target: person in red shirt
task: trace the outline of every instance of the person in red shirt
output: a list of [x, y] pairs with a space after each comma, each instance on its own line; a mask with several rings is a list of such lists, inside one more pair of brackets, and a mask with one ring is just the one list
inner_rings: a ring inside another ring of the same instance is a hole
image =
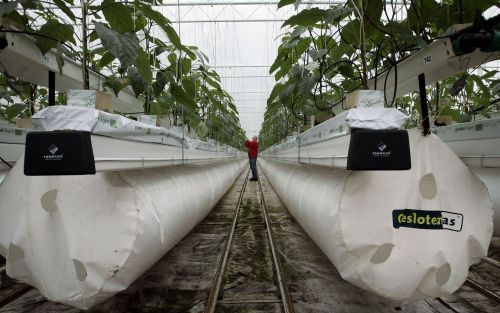
[[250, 142], [250, 140], [246, 140], [245, 143], [246, 148], [247, 146], [250, 166], [252, 172], [252, 176], [251, 181], [258, 181], [258, 177], [257, 166], [256, 161], [257, 163], [258, 149], [258, 143], [257, 138], [255, 135]]

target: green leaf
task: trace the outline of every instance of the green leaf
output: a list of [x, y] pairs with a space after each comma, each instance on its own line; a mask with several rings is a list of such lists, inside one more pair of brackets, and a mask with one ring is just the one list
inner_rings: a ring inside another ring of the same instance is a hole
[[481, 76], [481, 79], [486, 80], [484, 79], [489, 79], [493, 77], [498, 73], [500, 72], [497, 70], [493, 70], [489, 71], [485, 70], [486, 72], [485, 74]]
[[140, 31], [144, 29], [148, 26], [148, 19], [142, 15], [139, 15], [137, 12], [135, 16], [132, 16], [132, 18], [134, 22], [134, 32], [136, 32]]
[[196, 94], [196, 89], [195, 84], [192, 80], [188, 78], [184, 78], [182, 81], [182, 85], [187, 94], [194, 98], [194, 97]]
[[308, 38], [302, 38], [297, 44], [294, 51], [296, 53], [295, 58], [297, 58], [301, 56], [309, 47], [311, 43], [311, 38], [307, 37]]
[[96, 31], [92, 31], [89, 36], [88, 39], [89, 37], [89, 42], [92, 42], [98, 40], [99, 38]]
[[165, 52], [169, 51], [168, 48], [169, 47], [163, 46], [159, 46], [155, 48], [154, 51], [155, 56], [158, 56]]
[[274, 100], [276, 97], [281, 91], [283, 87], [283, 84], [279, 83], [277, 83], [273, 88], [269, 97], [267, 100], [267, 105], [270, 106], [270, 105]]
[[146, 84], [150, 85], [152, 82], [153, 77], [152, 73], [151, 66], [149, 59], [149, 55], [142, 49], [140, 49], [139, 48], [137, 57], [135, 61], [135, 65], [139, 73], [145, 82]]
[[[150, 5], [141, 3], [140, 2], [136, 2], [138, 5], [139, 10], [141, 10], [145, 16], [153, 21], [167, 34], [173, 30], [170, 25], [171, 24], [170, 20], [165, 17], [164, 15], [157, 11], [153, 9]], [[170, 37], [168, 38], [172, 41]], [[174, 32], [175, 34], [175, 29]]]
[[[331, 23], [336, 21], [341, 18], [346, 16], [352, 13], [353, 9], [354, 8], [347, 7], [343, 7], [337, 6], [327, 10], [325, 18], [325, 22], [327, 23]], [[371, 0], [367, 3], [376, 2], [376, 0], [375, 0]], [[382, 0], [377, 0], [380, 1]]]
[[295, 3], [296, 0], [280, 0], [278, 4], [278, 9], [284, 6], [289, 5]]
[[62, 76], [62, 72], [64, 64], [63, 52], [61, 44], [58, 44], [57, 46], [56, 57], [56, 61], [58, 66], [59, 72]]
[[177, 57], [176, 53], [172, 53], [170, 54], [169, 54], [167, 58], [170, 63], [171, 64], [175, 64], [177, 61]]
[[145, 92], [146, 88], [145, 82], [136, 67], [129, 67], [128, 70], [127, 75], [131, 86], [133, 90], [136, 97], [140, 97], [138, 96]]
[[133, 33], [125, 33], [121, 34], [111, 29], [107, 28], [104, 24], [100, 23], [96, 23], [95, 29], [101, 41], [102, 45], [117, 57], [123, 67], [127, 67], [133, 64], [137, 58], [138, 52], [140, 48], [139, 43], [137, 36]]
[[283, 89], [281, 91], [279, 94], [279, 99], [281, 103], [286, 104], [288, 103], [294, 91], [296, 86], [295, 83], [291, 83], [288, 85]]
[[283, 62], [283, 58], [290, 52], [290, 49], [287, 49], [283, 47], [279, 47], [278, 51], [278, 55], [273, 63], [270, 68], [269, 73], [270, 74], [271, 74], [277, 70], [275, 69], [277, 69], [282, 66]]
[[54, 19], [49, 19], [36, 33], [44, 36], [36, 36], [36, 43], [42, 54], [46, 54], [49, 50], [56, 47], [59, 43], [71, 42], [75, 43], [73, 36], [73, 29], [70, 25], [62, 24]]
[[341, 34], [343, 40], [347, 41], [347, 44], [350, 44], [355, 46], [359, 46], [360, 25], [360, 21], [358, 19], [354, 20], [353, 20], [345, 25], [342, 29]]
[[15, 1], [14, 2], [0, 3], [0, 17], [2, 17], [11, 13], [15, 10], [19, 2]]
[[102, 68], [108, 65], [109, 64], [116, 58], [111, 52], [108, 51], [104, 53], [104, 54], [101, 58], [99, 62], [99, 63]]
[[181, 48], [181, 50], [185, 52], [189, 57], [190, 59], [195, 60], [196, 58], [196, 54], [192, 51], [191, 50], [189, 47], [182, 45]]
[[205, 81], [214, 88], [218, 89], [219, 91], [221, 88], [220, 84], [216, 82], [216, 81], [212, 79], [208, 76], [204, 76]]
[[73, 21], [75, 22], [76, 21], [76, 17], [75, 16], [71, 10], [66, 4], [64, 1], [60, 0], [54, 0], [54, 4], [62, 11]]
[[171, 94], [174, 99], [178, 102], [188, 107], [194, 108], [196, 105], [194, 99], [186, 93], [183, 88], [178, 86], [174, 84], [174, 85], [171, 86]]
[[371, 1], [367, 1], [365, 12], [365, 13], [370, 21], [374, 23], [379, 23], [385, 4], [386, 6], [385, 1], [381, 0], [369, 0]]
[[166, 25], [164, 29], [165, 33], [166, 31], [167, 36], [170, 41], [177, 49], [181, 50], [183, 46], [182, 45], [179, 37], [175, 30], [169, 25]]
[[314, 26], [318, 22], [325, 18], [326, 14], [329, 11], [316, 8], [312, 8], [310, 9], [304, 9], [299, 13], [291, 17], [284, 22], [282, 26], [283, 27], [288, 25], [293, 26]]
[[317, 77], [313, 76], [307, 76], [300, 82], [298, 88], [299, 88], [299, 92], [304, 95], [311, 94], [311, 91], [316, 84], [318, 80]]
[[111, 76], [107, 78], [107, 80], [104, 85], [107, 87], [109, 87], [114, 90], [115, 96], [119, 97], [118, 96], [118, 93], [125, 87], [123, 83], [122, 84], [123, 80], [124, 79]]
[[175, 84], [175, 80], [174, 76], [172, 72], [165, 70], [161, 70], [163, 71], [158, 71], [156, 74], [156, 79], [152, 86], [153, 87], [153, 91], [155, 96], [158, 97], [164, 89], [168, 81], [172, 84]]
[[2, 17], [2, 21], [1, 22], [3, 26], [12, 26], [20, 30], [24, 30], [28, 27], [25, 26], [28, 24], [28, 17], [24, 14], [22, 15], [17, 12], [18, 11], [14, 11], [9, 14], [5, 16]]
[[106, 20], [109, 24], [112, 29], [120, 33], [130, 32], [134, 31], [134, 23], [132, 17], [131, 10], [125, 5], [114, 0], [104, 0], [101, 5], [104, 16]]
[[182, 70], [184, 75], [188, 74], [191, 69], [191, 64], [192, 64], [190, 59], [188, 58], [183, 58], [182, 63]]
[[19, 0], [15, 2], [17, 2], [21, 4], [23, 8], [23, 9], [28, 10], [34, 10], [39, 8], [38, 6], [40, 1], [38, 0]]
[[316, 61], [324, 56], [328, 53], [328, 50], [326, 49], [321, 49], [317, 50], [311, 50], [310, 49], [309, 54], [314, 61]]
[[209, 58], [202, 52], [198, 50], [194, 50], [194, 52], [197, 56], [202, 62], [203, 63], [209, 63]]

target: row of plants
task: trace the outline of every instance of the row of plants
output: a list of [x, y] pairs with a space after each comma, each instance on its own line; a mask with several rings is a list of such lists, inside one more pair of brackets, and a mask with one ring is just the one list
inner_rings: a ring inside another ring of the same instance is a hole
[[[131, 88], [137, 97], [144, 100], [143, 113], [170, 117], [172, 125], [186, 125], [197, 132], [200, 137], [209, 138], [240, 148], [246, 135], [240, 126], [237, 109], [232, 98], [221, 86], [219, 74], [209, 67], [209, 59], [197, 47], [184, 45], [169, 20], [155, 9], [154, 5], [163, 1], [140, 0], [128, 1], [105, 0], [101, 1], [69, 0], [40, 1], [36, 0], [13, 0], [0, 2], [1, 32], [12, 31], [26, 33], [34, 38], [39, 49], [44, 54], [51, 50], [56, 52], [59, 69], [64, 67], [64, 55], [82, 63], [82, 89], [89, 89], [89, 69], [105, 74], [105, 87], [113, 90], [117, 96], [124, 88]], [[0, 77], [0, 118], [11, 121], [15, 118], [29, 116], [47, 105], [47, 89], [20, 80], [3, 71]], [[65, 94], [60, 92], [56, 100], [60, 105], [65, 103]]]
[[[299, 126], [308, 123], [311, 116], [332, 115], [332, 107], [340, 105], [345, 95], [357, 89], [368, 89], [368, 82], [385, 69], [397, 70], [397, 64], [415, 51], [446, 35], [449, 27], [456, 24], [471, 23], [481, 17], [477, 14], [499, 3], [495, 0], [460, 1], [446, 0], [440, 1], [432, 0], [349, 0], [341, 5], [332, 5], [327, 8], [314, 7], [302, 10], [285, 21], [282, 26], [286, 31], [282, 37], [277, 56], [270, 69], [270, 74], [274, 74], [276, 83], [269, 97], [259, 140], [269, 147], [295, 132]], [[500, 82], [496, 70], [483, 70], [481, 74], [472, 69], [428, 87], [428, 93], [431, 115], [451, 115], [455, 121], [467, 121], [475, 114], [488, 115], [498, 101]], [[410, 115], [409, 128], [419, 124], [420, 101], [418, 94], [411, 94], [399, 98], [386, 105], [398, 108]], [[299, 6], [301, 0], [280, 0], [277, 9], [290, 5]], [[276, 120], [285, 120], [286, 123], [276, 124]], [[378, 81], [379, 86], [386, 82]]]

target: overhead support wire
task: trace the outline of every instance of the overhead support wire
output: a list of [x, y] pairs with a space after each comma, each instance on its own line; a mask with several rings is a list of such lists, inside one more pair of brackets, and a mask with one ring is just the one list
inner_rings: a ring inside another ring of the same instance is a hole
[[274, 22], [272, 23], [281, 22], [279, 23], [286, 21], [286, 19], [232, 19], [216, 20], [206, 19], [204, 20], [181, 20], [171, 21], [171, 23], [181, 23], [179, 24], [186, 23], [241, 23], [268, 22]]
[[269, 65], [216, 65], [214, 66], [210, 66], [210, 68], [268, 68], [271, 66]]
[[[216, 1], [194, 2], [185, 2], [180, 4], [180, 6], [238, 6], [261, 5], [276, 5], [281, 1], [237, 1], [233, 2], [225, 1]], [[336, 3], [342, 4], [347, 1], [334, 1], [328, 0], [320, 1], [316, 0], [314, 1], [302, 1], [300, 5], [330, 5]], [[156, 4], [156, 6], [177, 6], [177, 3], [164, 3], [162, 4]]]

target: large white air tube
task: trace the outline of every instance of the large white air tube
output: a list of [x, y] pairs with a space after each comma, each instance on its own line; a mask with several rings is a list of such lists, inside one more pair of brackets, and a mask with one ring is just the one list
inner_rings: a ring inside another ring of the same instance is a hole
[[474, 168], [474, 167], [470, 169], [484, 182], [487, 187], [492, 200], [495, 212], [494, 217], [494, 229], [493, 236], [500, 236], [500, 168]]
[[[291, 213], [334, 264], [344, 279], [360, 287], [389, 298], [400, 300], [412, 298], [444, 296], [453, 293], [465, 282], [469, 267], [486, 255], [492, 234], [493, 208], [486, 186], [457, 157], [442, 141], [433, 135], [423, 137], [417, 130], [409, 131], [410, 139], [412, 169], [408, 171], [366, 171], [354, 172], [317, 166], [293, 164], [261, 158], [260, 163], [275, 189]], [[441, 229], [424, 229], [430, 227]]]
[[28, 177], [23, 174], [22, 157], [0, 186], [0, 252], [7, 260], [7, 275], [35, 287], [49, 299], [81, 308], [89, 308], [124, 289], [152, 265], [187, 234], [198, 222], [202, 220], [233, 183], [246, 164], [244, 158], [204, 165], [193, 165], [115, 172], [107, 172], [86, 176]]

